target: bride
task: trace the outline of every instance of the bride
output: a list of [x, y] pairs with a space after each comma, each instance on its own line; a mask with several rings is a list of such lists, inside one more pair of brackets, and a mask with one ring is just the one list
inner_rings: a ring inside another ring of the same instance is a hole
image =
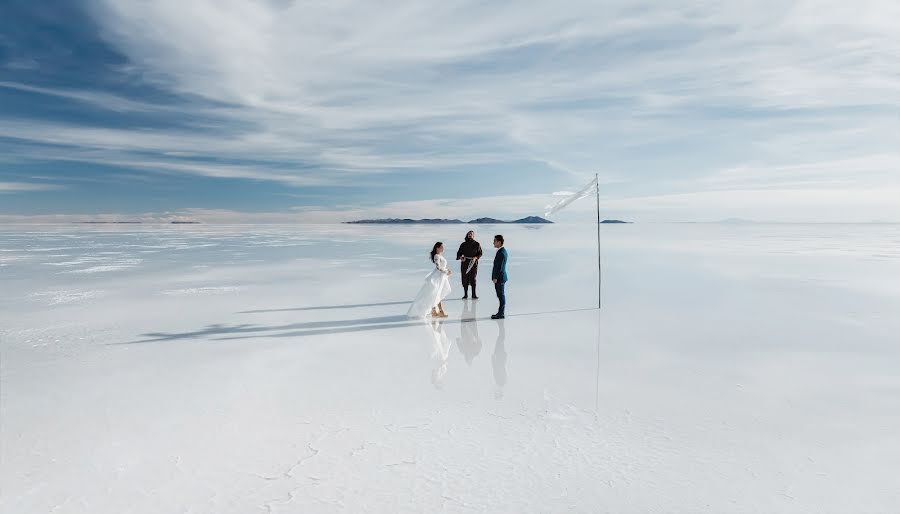
[[443, 255], [444, 248], [442, 242], [436, 242], [430, 254], [435, 267], [426, 278], [424, 283], [406, 315], [411, 318], [425, 318], [429, 311], [433, 318], [447, 318], [442, 306], [442, 300], [450, 294], [451, 288], [448, 277], [452, 274]]

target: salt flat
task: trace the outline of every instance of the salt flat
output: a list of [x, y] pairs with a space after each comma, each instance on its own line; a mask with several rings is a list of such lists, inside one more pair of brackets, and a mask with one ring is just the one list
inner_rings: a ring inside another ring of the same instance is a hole
[[[0, 440], [2, 455], [0, 511], [12, 513], [54, 513], [607, 512], [898, 512], [900, 497], [900, 225], [620, 225], [603, 227], [603, 309], [596, 311], [595, 227], [589, 225], [475, 227], [486, 250], [495, 231], [505, 233], [510, 253], [507, 320], [489, 320], [496, 306], [484, 265], [479, 302], [448, 301], [449, 319], [437, 325], [403, 318], [429, 266], [426, 255], [434, 240], [443, 240], [452, 254], [466, 227], [312, 226], [8, 226], [0, 228]], [[455, 275], [453, 299], [462, 295]]]

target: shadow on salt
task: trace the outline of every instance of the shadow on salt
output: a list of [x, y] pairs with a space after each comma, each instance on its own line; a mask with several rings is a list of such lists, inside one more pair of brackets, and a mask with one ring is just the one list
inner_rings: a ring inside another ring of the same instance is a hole
[[[249, 323], [232, 325], [226, 324], [213, 324], [194, 331], [184, 332], [152, 332], [142, 334], [143, 339], [109, 344], [113, 345], [123, 345], [185, 340], [225, 341], [276, 338], [288, 338], [372, 331], [422, 326], [422, 320], [413, 320], [404, 315], [397, 315], [335, 320], [301, 322], [277, 325], [260, 325]], [[354, 304], [330, 306], [316, 306], [281, 309], [243, 311], [238, 314], [246, 314], [314, 310], [346, 309], [377, 306], [396, 305], [408, 305], [408, 301], [364, 304]], [[553, 311], [507, 314], [507, 318], [525, 317], [596, 310], [595, 308], [579, 308]], [[439, 322], [443, 325], [455, 325], [490, 320], [487, 316], [479, 318], [472, 313], [465, 317], [458, 319], [445, 319]], [[459, 302], [463, 300], [446, 300], [445, 303]]]

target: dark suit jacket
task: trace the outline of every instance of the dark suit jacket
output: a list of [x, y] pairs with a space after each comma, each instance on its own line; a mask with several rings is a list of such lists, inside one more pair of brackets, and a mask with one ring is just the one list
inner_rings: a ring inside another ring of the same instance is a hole
[[504, 246], [497, 251], [493, 264], [492, 280], [496, 280], [499, 282], [503, 283], [507, 282], [508, 278], [506, 270], [506, 266], [508, 259], [508, 253]]

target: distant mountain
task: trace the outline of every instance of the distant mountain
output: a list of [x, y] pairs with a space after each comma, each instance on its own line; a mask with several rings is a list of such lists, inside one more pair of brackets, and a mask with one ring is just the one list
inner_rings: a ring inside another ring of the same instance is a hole
[[[72, 223], [81, 224], [144, 224], [144, 221], [76, 221]], [[172, 221], [168, 222], [162, 221], [157, 222], [155, 221], [149, 221], [148, 224], [164, 223], [175, 224], [200, 224], [200, 222], [194, 221]]]
[[[348, 224], [464, 224], [464, 222], [457, 219], [407, 219], [390, 218], [386, 219], [359, 220], [346, 222]], [[513, 221], [507, 221], [485, 217], [472, 220], [467, 224], [551, 224], [554, 222], [535, 216], [531, 216]]]
[[141, 224], [141, 221], [76, 221], [72, 223], [79, 224]]
[[387, 219], [379, 219], [361, 220], [345, 222], [347, 224], [463, 224], [463, 222], [457, 219], [407, 219], [389, 218]]
[[471, 224], [551, 224], [554, 222], [535, 216], [532, 216], [512, 221], [508, 221], [485, 217], [476, 219], [469, 222]]
[[601, 220], [601, 224], [628, 224], [633, 222], [624, 221], [620, 220], [613, 220], [607, 219], [602, 221]]
[[540, 217], [534, 216], [530, 216], [525, 218], [524, 218], [510, 222], [516, 224], [553, 224], [553, 222], [549, 220]]

